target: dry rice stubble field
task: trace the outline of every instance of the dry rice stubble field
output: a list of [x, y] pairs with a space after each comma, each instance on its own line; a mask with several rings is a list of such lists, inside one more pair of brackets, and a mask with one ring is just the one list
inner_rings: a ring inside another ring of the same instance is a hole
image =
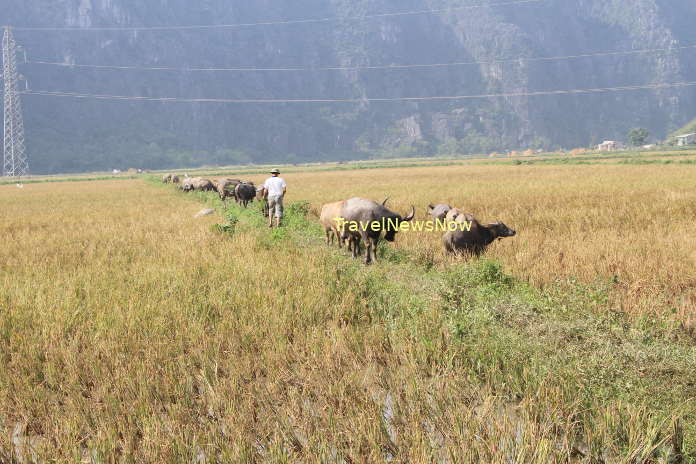
[[[577, 372], [580, 381], [569, 378], [583, 363], [549, 373], [539, 357], [541, 348], [518, 341], [534, 333], [543, 343], [564, 343], [569, 352], [580, 350], [567, 336], [595, 336], [545, 322], [534, 325], [528, 308], [508, 294], [495, 314], [512, 325], [493, 326], [485, 306], [461, 315], [442, 311], [436, 279], [425, 271], [387, 262], [367, 269], [323, 247], [296, 246], [281, 235], [279, 241], [252, 222], [231, 237], [209, 230], [220, 218], [191, 219], [201, 203], [136, 181], [123, 181], [2, 188], [4, 246], [0, 252], [3, 362], [0, 373], [0, 439], [6, 456], [32, 447], [40, 456], [61, 460], [180, 462], [208, 456], [227, 462], [337, 461], [376, 462], [390, 455], [402, 462], [484, 462], [569, 460], [602, 455], [621, 460], [644, 457], [670, 443], [670, 418], [693, 417], [682, 379], [694, 350], [686, 346], [658, 344], [646, 350], [643, 369], [649, 376], [660, 371], [655, 390], [673, 378], [673, 405], [658, 416], [648, 402], [625, 403], [628, 396], [600, 388], [586, 398], [576, 389], [598, 382], [594, 372]], [[555, 281], [535, 266], [515, 268], [529, 253], [522, 245], [534, 242], [525, 230], [559, 225], [539, 208], [501, 207], [516, 196], [508, 185], [525, 186], [519, 179], [539, 177], [498, 168], [497, 195], [475, 194], [471, 184], [494, 191], [494, 174], [480, 168], [451, 169], [362, 171], [354, 175], [306, 174], [291, 177], [292, 199], [310, 199], [315, 203], [359, 194], [376, 198], [389, 194], [404, 212], [410, 201], [421, 207], [430, 194], [459, 204], [468, 197], [477, 216], [497, 215], [521, 232], [519, 237], [496, 245], [491, 253], [512, 271], [541, 285]], [[425, 241], [415, 233], [399, 236], [396, 247], [436, 261], [437, 267], [448, 267], [435, 252], [437, 237]], [[443, 186], [465, 172], [479, 179], [444, 193]], [[558, 275], [593, 280], [592, 269], [579, 266]], [[638, 349], [643, 334], [627, 334], [621, 350]], [[636, 369], [608, 359], [598, 373]], [[636, 398], [650, 398], [649, 387], [619, 385], [617, 391], [637, 389]], [[613, 348], [598, 332], [591, 345]], [[674, 362], [664, 363], [657, 350], [676, 354]], [[545, 175], [560, 180], [564, 175], [551, 169]], [[688, 187], [677, 184], [674, 190], [688, 196]], [[694, 444], [687, 428], [686, 450]], [[538, 182], [536, 191], [549, 192]], [[455, 335], [450, 331], [456, 316]]]
[[[405, 213], [411, 204], [416, 205], [420, 219], [425, 219], [427, 203], [447, 203], [472, 213], [481, 220], [491, 222], [500, 220], [519, 232], [516, 237], [496, 243], [491, 247], [489, 256], [503, 263], [507, 271], [540, 287], [560, 280], [577, 279], [583, 282], [614, 282], [612, 296], [619, 309], [638, 316], [673, 313], [689, 327], [696, 328], [696, 176], [696, 168], [675, 166], [625, 166], [573, 165], [567, 166], [462, 166], [364, 171], [352, 176], [345, 173], [312, 173], [292, 175], [291, 197], [310, 200], [317, 209], [323, 203], [360, 195], [379, 201], [388, 196], [395, 210]], [[396, 247], [442, 260], [440, 234], [409, 232], [399, 236]]]

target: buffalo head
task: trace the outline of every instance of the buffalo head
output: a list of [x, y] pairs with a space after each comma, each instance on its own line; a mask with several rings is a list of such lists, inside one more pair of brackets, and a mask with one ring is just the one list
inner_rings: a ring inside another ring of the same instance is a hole
[[388, 221], [387, 224], [385, 236], [384, 239], [392, 243], [395, 239], [395, 235], [398, 231], [399, 227], [402, 222], [409, 222], [413, 220], [415, 216], [415, 207], [411, 205], [411, 211], [408, 216], [404, 217], [397, 215], [391, 219], [393, 221]]
[[510, 228], [501, 222], [497, 222], [489, 225], [489, 229], [495, 233], [496, 238], [501, 239], [505, 237], [511, 237], [516, 235], [516, 231]]

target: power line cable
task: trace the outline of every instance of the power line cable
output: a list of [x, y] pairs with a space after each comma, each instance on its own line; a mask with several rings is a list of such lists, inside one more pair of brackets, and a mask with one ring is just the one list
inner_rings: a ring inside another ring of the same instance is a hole
[[186, 67], [152, 66], [112, 65], [74, 64], [62, 62], [54, 62], [42, 60], [28, 61], [29, 64], [45, 65], [72, 68], [119, 70], [173, 71], [184, 72], [289, 72], [312, 71], [323, 71], [336, 70], [340, 71], [398, 69], [432, 68], [504, 63], [556, 61], [585, 58], [630, 55], [665, 52], [692, 49], [696, 48], [696, 44], [682, 46], [661, 48], [603, 52], [560, 56], [534, 57], [523, 57], [503, 59], [424, 64], [401, 64], [354, 66], [293, 67], [274, 67], [268, 68], [246, 67], [232, 67], [228, 68], [220, 67]]
[[696, 86], [696, 81], [686, 81], [684, 82], [660, 83], [641, 85], [581, 89], [542, 91], [518, 92], [491, 94], [443, 96], [434, 96], [379, 98], [342, 98], [335, 99], [325, 98], [303, 99], [256, 99], [250, 98], [242, 99], [204, 98], [154, 97], [140, 96], [107, 95], [54, 91], [31, 90], [20, 93], [27, 95], [43, 96], [66, 97], [84, 99], [166, 102], [197, 103], [351, 103], [384, 102], [454, 100], [497, 98], [528, 97], [551, 95], [576, 95], [654, 89], [689, 87]]
[[439, 9], [420, 10], [386, 13], [372, 14], [342, 18], [335, 17], [308, 19], [269, 21], [264, 22], [206, 25], [160, 26], [105, 27], [92, 27], [88, 28], [74, 27], [12, 27], [17, 31], [124, 31], [128, 32], [137, 31], [194, 30], [199, 29], [219, 29], [298, 24], [322, 23], [340, 21], [350, 21], [391, 17], [409, 16], [427, 14], [434, 14], [471, 9], [491, 7], [509, 6], [542, 2], [546, 0], [517, 0], [513, 1], [472, 5]]

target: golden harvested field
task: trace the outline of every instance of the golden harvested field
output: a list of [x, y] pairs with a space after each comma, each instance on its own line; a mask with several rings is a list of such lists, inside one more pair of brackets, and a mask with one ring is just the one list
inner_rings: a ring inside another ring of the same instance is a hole
[[[666, 166], [612, 166], [578, 165], [574, 166], [461, 166], [409, 169], [368, 170], [354, 173], [330, 172], [295, 174], [285, 177], [291, 184], [289, 199], [309, 200], [316, 209], [323, 203], [358, 196], [379, 200], [388, 197], [395, 210], [406, 214], [411, 204], [416, 205], [419, 218], [425, 218], [427, 204], [447, 203], [472, 213], [482, 221], [494, 222], [499, 219], [518, 232], [516, 237], [499, 242], [491, 247], [489, 256], [502, 262], [508, 272], [539, 286], [574, 277], [588, 283], [617, 280], [612, 294], [622, 310], [638, 315], [675, 312], [685, 323], [696, 324], [696, 189], [696, 167]], [[395, 247], [424, 255], [432, 254], [437, 262], [442, 260], [440, 234], [410, 232], [400, 235]], [[265, 176], [252, 176], [255, 181], [262, 182]]]
[[[0, 394], [0, 462], [165, 462], [474, 462], [688, 462], [696, 457], [696, 385], [693, 380], [696, 351], [693, 322], [696, 246], [691, 232], [695, 210], [696, 170], [686, 166], [469, 166], [290, 173], [287, 227], [269, 233], [256, 209], [223, 208], [213, 194], [182, 194], [151, 181], [131, 180], [0, 186]], [[463, 263], [443, 259], [436, 234], [403, 233], [385, 249], [380, 264], [367, 267], [324, 245], [313, 215], [321, 203], [353, 196], [391, 197], [390, 205], [402, 213], [413, 203], [422, 219], [427, 202], [450, 202], [488, 221], [498, 218], [517, 230], [518, 236], [494, 244], [485, 260]], [[221, 213], [193, 220], [206, 203]], [[291, 202], [310, 200], [309, 215]]]

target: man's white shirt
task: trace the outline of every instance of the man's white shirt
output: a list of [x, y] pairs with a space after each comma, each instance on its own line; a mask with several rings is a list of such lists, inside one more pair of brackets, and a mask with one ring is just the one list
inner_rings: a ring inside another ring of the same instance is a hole
[[268, 196], [282, 196], [287, 185], [284, 179], [280, 177], [270, 177], [265, 181], [264, 186], [268, 192]]

